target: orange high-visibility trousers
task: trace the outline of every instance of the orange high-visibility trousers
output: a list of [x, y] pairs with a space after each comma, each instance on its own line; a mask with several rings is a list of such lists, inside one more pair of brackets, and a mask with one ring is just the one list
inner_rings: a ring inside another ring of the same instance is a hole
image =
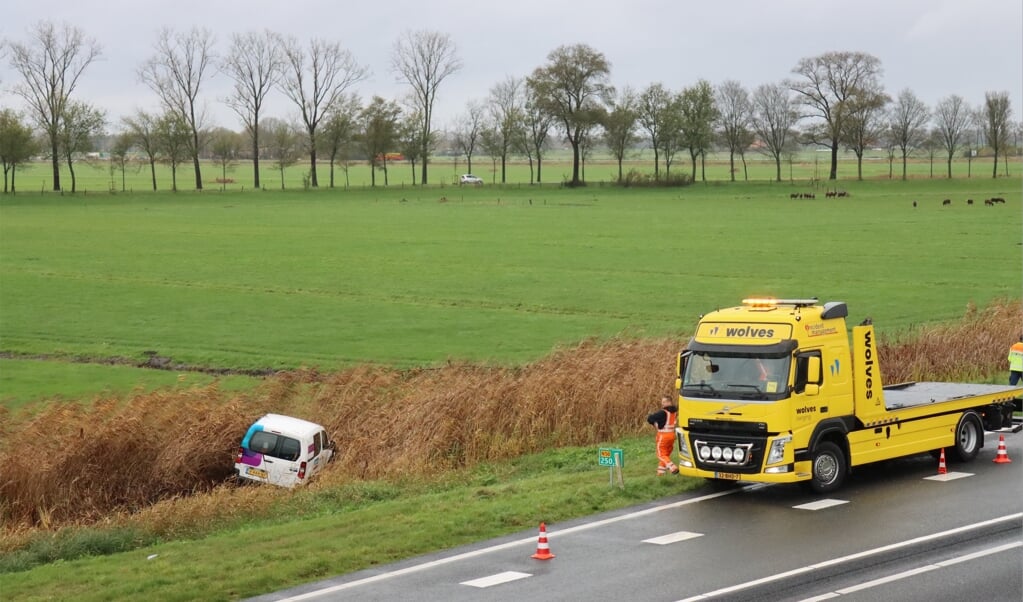
[[678, 472], [678, 468], [671, 460], [671, 455], [675, 441], [675, 431], [658, 431], [656, 434], [656, 447], [659, 464], [657, 470], [657, 475], [660, 476], [668, 472], [673, 474]]

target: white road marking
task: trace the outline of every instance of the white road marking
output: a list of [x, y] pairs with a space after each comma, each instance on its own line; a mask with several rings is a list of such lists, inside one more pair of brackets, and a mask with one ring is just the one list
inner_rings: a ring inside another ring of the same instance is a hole
[[485, 588], [533, 576], [531, 574], [512, 571], [507, 571], [490, 576], [463, 582], [459, 584], [480, 588]]
[[708, 592], [680, 600], [679, 602], [688, 602], [709, 599], [718, 596], [730, 594], [761, 585], [851, 561], [872, 556], [910, 546], [1008, 521], [1018, 521], [1023, 517], [1023, 513], [1015, 513], [1010, 515], [959, 527], [864, 551], [779, 573], [758, 579]]
[[[455, 555], [389, 572], [378, 574], [354, 581], [339, 584], [285, 598], [279, 602], [293, 602], [312, 599], [336, 592], [425, 570], [431, 568], [480, 556], [493, 552], [527, 544], [535, 545], [537, 541], [536, 535], [461, 554]], [[733, 494], [763, 488], [765, 484], [756, 484], [658, 506], [611, 518], [579, 525], [556, 532], [548, 531], [548, 540], [557, 535], [579, 532], [663, 511], [677, 508]]]
[[924, 480], [929, 480], [943, 482], [950, 481], [975, 475], [973, 473], [955, 472], [948, 472], [946, 473], [925, 477]]
[[684, 531], [679, 532], [648, 539], [642, 541], [645, 543], [650, 543], [660, 545], [665, 545], [702, 536], [704, 534]]
[[833, 592], [829, 592], [812, 598], [808, 598], [801, 601], [802, 602], [818, 602], [831, 599], [836, 598], [841, 595]]
[[902, 572], [844, 588], [801, 601], [803, 602], [813, 602], [832, 598], [856, 592], [941, 568], [999, 553], [1014, 548], [1023, 546], [1023, 542], [1018, 541], [987, 549], [963, 556], [907, 570]]
[[794, 506], [793, 509], [811, 510], [815, 511], [831, 507], [848, 503], [848, 500], [830, 499], [824, 499], [813, 502]]
[[867, 589], [906, 578], [915, 575], [931, 571], [940, 568], [936, 565], [929, 565], [918, 567], [896, 574], [883, 577], [870, 581], [858, 584], [835, 591], [840, 595], [844, 595]]

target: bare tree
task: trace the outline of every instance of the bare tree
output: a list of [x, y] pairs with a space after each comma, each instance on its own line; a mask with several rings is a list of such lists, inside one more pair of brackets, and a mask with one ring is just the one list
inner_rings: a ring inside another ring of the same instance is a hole
[[797, 95], [801, 102], [809, 111], [808, 117], [815, 117], [821, 120], [817, 127], [809, 129], [807, 133], [812, 142], [830, 148], [831, 154], [830, 181], [837, 178], [838, 151], [851, 103], [859, 95], [880, 91], [881, 61], [874, 56], [860, 52], [828, 52], [815, 57], [801, 59], [792, 72], [799, 75], [801, 79], [789, 80], [787, 84]]
[[392, 57], [392, 69], [398, 76], [398, 81], [409, 85], [412, 89], [413, 113], [421, 117], [419, 139], [422, 143], [421, 162], [421, 183], [425, 185], [428, 181], [428, 160], [433, 139], [432, 121], [434, 105], [439, 87], [447, 77], [461, 69], [462, 63], [457, 54], [457, 48], [449, 35], [437, 32], [420, 30], [404, 32], [394, 45]]
[[547, 147], [550, 131], [555, 117], [550, 113], [538, 102], [534, 91], [527, 86], [524, 91], [525, 97], [522, 114], [522, 130], [519, 148], [528, 158], [530, 169], [530, 183], [534, 183], [533, 164], [534, 157], [536, 162], [535, 183], [542, 183], [542, 159], [544, 151]]
[[683, 111], [684, 101], [682, 91], [670, 95], [669, 102], [661, 117], [662, 122], [659, 140], [660, 155], [664, 161], [665, 170], [664, 174], [665, 180], [670, 182], [670, 168], [678, 151], [684, 148], [684, 137], [683, 133], [684, 121], [684, 115]]
[[659, 155], [661, 147], [661, 138], [665, 133], [667, 115], [672, 103], [672, 94], [660, 83], [654, 83], [647, 87], [639, 96], [637, 111], [638, 121], [641, 127], [646, 131], [654, 153], [654, 174], [655, 180], [659, 180]]
[[157, 191], [156, 164], [159, 155], [158, 124], [159, 118], [141, 110], [137, 110], [134, 115], [122, 118], [122, 122], [126, 128], [126, 133], [131, 136], [133, 143], [145, 153], [150, 169], [152, 189]]
[[17, 166], [28, 161], [37, 150], [37, 144], [31, 128], [28, 124], [22, 122], [21, 116], [12, 110], [7, 108], [0, 110], [0, 164], [3, 170], [4, 178], [3, 193], [16, 193], [15, 176]]
[[492, 166], [491, 171], [492, 183], [496, 177], [497, 164], [502, 152], [501, 136], [495, 127], [487, 127], [482, 130], [480, 140], [480, 146], [482, 150], [491, 160]]
[[388, 186], [387, 153], [397, 147], [397, 138], [401, 109], [395, 102], [386, 100], [378, 96], [374, 96], [371, 101], [361, 112], [359, 116], [360, 132], [358, 138], [367, 157], [371, 168], [371, 186], [376, 187], [376, 170], [381, 170], [384, 175], [384, 185]]
[[997, 178], [998, 162], [1000, 154], [1005, 154], [1005, 169], [1008, 176], [1008, 152], [1007, 148], [1010, 131], [1012, 110], [1008, 92], [986, 92], [983, 113], [983, 127], [988, 146], [992, 149], [994, 157], [992, 178]]
[[608, 82], [610, 71], [610, 64], [603, 54], [583, 43], [572, 46], [561, 46], [548, 54], [546, 65], [536, 69], [526, 82], [532, 88], [539, 103], [558, 120], [573, 151], [573, 167], [571, 185], [576, 186], [582, 184], [580, 176], [581, 145], [583, 136], [594, 124], [598, 123], [602, 105], [614, 90]]
[[177, 176], [178, 168], [189, 156], [191, 152], [193, 130], [181, 113], [175, 110], [167, 110], [156, 121], [155, 136], [159, 158], [171, 167], [172, 191], [177, 191]]
[[947, 162], [947, 178], [952, 179], [952, 167], [953, 159], [957, 150], [960, 146], [970, 124], [972, 111], [963, 98], [957, 95], [951, 95], [940, 100], [936, 106], [935, 115], [936, 127], [934, 133], [941, 142], [941, 146], [945, 150]]
[[615, 158], [618, 166], [618, 181], [623, 182], [623, 162], [627, 152], [638, 142], [639, 138], [636, 132], [638, 95], [630, 88], [626, 86], [612, 98], [603, 124], [604, 132], [604, 141]]
[[485, 107], [478, 100], [471, 100], [467, 103], [465, 113], [458, 117], [452, 129], [453, 133], [453, 141], [459, 152], [467, 158], [467, 173], [472, 173], [472, 157], [480, 144], [484, 125], [484, 117]]
[[14, 86], [13, 91], [27, 102], [35, 120], [49, 140], [52, 172], [52, 190], [61, 191], [59, 139], [62, 117], [84, 70], [101, 55], [101, 48], [95, 41], [87, 39], [81, 29], [65, 24], [58, 29], [52, 22], [43, 21], [36, 24], [30, 33], [31, 39], [25, 43], [9, 43], [10, 64], [23, 78], [22, 82]]
[[522, 127], [522, 97], [523, 79], [509, 76], [491, 88], [488, 103], [490, 118], [495, 131], [495, 144], [498, 150], [501, 167], [501, 182], [506, 183], [506, 168], [508, 156], [514, 147], [514, 142], [518, 129]]
[[929, 178], [934, 179], [934, 161], [938, 151], [944, 147], [943, 135], [939, 128], [935, 127], [930, 131], [928, 135], [923, 141], [921, 146], [929, 161]]
[[715, 89], [716, 103], [720, 113], [719, 121], [721, 125], [721, 137], [729, 152], [731, 181], [735, 181], [735, 154], [742, 156], [744, 167], [744, 175], [748, 178], [745, 168], [745, 149], [749, 147], [753, 140], [751, 127], [752, 107], [748, 91], [736, 80], [727, 80]]
[[317, 144], [316, 137], [318, 125], [336, 108], [337, 103], [343, 99], [347, 90], [367, 76], [367, 70], [356, 62], [351, 52], [341, 47], [340, 43], [311, 39], [307, 53], [294, 38], [288, 38], [284, 43], [284, 73], [279, 84], [280, 90], [298, 106], [307, 137], [307, 148], [310, 158], [310, 180], [312, 188], [318, 187], [317, 170]]
[[254, 187], [258, 189], [260, 185], [260, 171], [259, 167], [260, 145], [259, 141], [261, 113], [266, 96], [278, 82], [283, 64], [283, 57], [279, 35], [267, 30], [261, 33], [251, 32], [243, 34], [233, 34], [230, 49], [220, 68], [234, 81], [232, 93], [226, 100], [226, 104], [239, 115], [251, 141]]
[[1023, 147], [1020, 143], [1020, 137], [1023, 136], [1023, 121], [1018, 121], [1013, 124], [1012, 131], [1013, 144], [1012, 145], [1015, 149], [1017, 156], [1023, 155]]
[[199, 105], [199, 94], [211, 63], [216, 59], [211, 51], [216, 38], [209, 29], [194, 27], [186, 33], [176, 33], [166, 27], [161, 30], [155, 44], [156, 54], [144, 63], [139, 71], [140, 80], [157, 94], [167, 110], [177, 113], [189, 128], [188, 150], [193, 163], [196, 190], [203, 190], [200, 160], [200, 153], [202, 149], [205, 109]]
[[781, 166], [783, 155], [792, 148], [795, 135], [794, 129], [799, 118], [797, 107], [787, 87], [781, 84], [762, 84], [755, 89], [752, 96], [752, 128], [761, 144], [761, 151], [774, 159], [776, 168], [776, 181], [782, 182]]
[[268, 118], [264, 123], [267, 142], [267, 148], [273, 160], [274, 167], [280, 172], [281, 190], [285, 190], [285, 179], [286, 169], [297, 162], [302, 153], [301, 134], [297, 126], [282, 120], [274, 118]]
[[907, 163], [909, 154], [920, 145], [927, 135], [927, 125], [930, 119], [930, 112], [926, 104], [922, 101], [909, 89], [904, 89], [899, 95], [889, 117], [889, 126], [893, 144], [901, 151], [902, 165], [902, 179], [907, 180]]
[[586, 161], [589, 159], [594, 148], [602, 138], [601, 132], [602, 124], [607, 119], [607, 114], [605, 108], [601, 107], [594, 117], [594, 121], [582, 128], [579, 133], [580, 166], [581, 170], [581, 180], [585, 182], [585, 169]]
[[965, 132], [965, 154], [967, 158], [967, 177], [972, 178], [972, 161], [979, 156], [979, 151], [984, 145], [985, 110], [983, 104], [970, 110], [967, 126]]
[[[690, 152], [693, 182], [696, 182], [696, 161], [698, 157], [705, 156], [706, 151], [710, 148], [713, 138], [713, 127], [720, 114], [715, 104], [713, 89], [709, 82], [705, 80], [700, 80], [693, 86], [684, 89], [680, 96], [682, 143]], [[706, 182], [705, 172], [701, 179]]]
[[323, 124], [322, 131], [318, 139], [321, 147], [327, 157], [329, 164], [329, 188], [335, 188], [335, 167], [339, 162], [343, 164], [342, 168], [345, 172], [346, 180], [345, 187], [348, 188], [348, 162], [351, 156], [351, 149], [356, 134], [358, 114], [361, 110], [360, 100], [354, 93], [339, 100]]
[[128, 165], [131, 160], [131, 150], [134, 144], [133, 137], [130, 132], [121, 132], [114, 137], [110, 152], [111, 156], [110, 167], [110, 176], [111, 174], [110, 188], [111, 192], [115, 192], [114, 179], [115, 172], [120, 172], [121, 180], [120, 191], [126, 192], [126, 173]]
[[857, 158], [857, 179], [862, 181], [862, 161], [866, 149], [879, 145], [885, 128], [884, 117], [884, 108], [889, 101], [887, 95], [881, 93], [873, 92], [859, 94], [847, 101], [845, 109], [845, 115], [841, 137], [844, 143], [853, 151]]
[[406, 111], [402, 120], [399, 126], [398, 136], [399, 140], [399, 147], [411, 169], [411, 181], [414, 186], [416, 182], [416, 166], [423, 148], [422, 140], [420, 139], [422, 118], [415, 108], [411, 107], [411, 113]]
[[102, 135], [106, 120], [104, 112], [86, 103], [78, 101], [71, 101], [65, 106], [65, 110], [62, 116], [59, 137], [59, 146], [62, 155], [67, 164], [71, 181], [71, 193], [76, 192], [76, 176], [74, 168], [74, 158], [82, 153], [92, 150], [96, 138]]
[[889, 169], [888, 177], [890, 181], [893, 177], [894, 169], [894, 161], [898, 147], [898, 146], [894, 139], [895, 133], [890, 120], [883, 130], [883, 140], [885, 155]]
[[210, 133], [210, 152], [221, 172], [219, 183], [222, 191], [228, 182], [227, 172], [235, 166], [237, 157], [244, 145], [244, 140], [241, 134], [225, 128], [218, 128]]

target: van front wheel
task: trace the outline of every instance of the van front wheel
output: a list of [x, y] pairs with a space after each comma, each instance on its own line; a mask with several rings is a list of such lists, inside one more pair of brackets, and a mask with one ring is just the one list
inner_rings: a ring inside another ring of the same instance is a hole
[[816, 446], [812, 459], [812, 475], [810, 483], [811, 489], [817, 493], [829, 493], [839, 489], [844, 482], [848, 467], [845, 455], [839, 446], [829, 441], [825, 441]]

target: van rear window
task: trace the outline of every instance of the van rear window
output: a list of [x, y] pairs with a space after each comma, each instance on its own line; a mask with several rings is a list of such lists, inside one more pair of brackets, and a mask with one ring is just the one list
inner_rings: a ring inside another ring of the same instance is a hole
[[300, 442], [296, 439], [265, 431], [256, 431], [252, 436], [249, 442], [249, 450], [255, 452], [290, 461], [294, 461], [298, 459], [300, 455]]

